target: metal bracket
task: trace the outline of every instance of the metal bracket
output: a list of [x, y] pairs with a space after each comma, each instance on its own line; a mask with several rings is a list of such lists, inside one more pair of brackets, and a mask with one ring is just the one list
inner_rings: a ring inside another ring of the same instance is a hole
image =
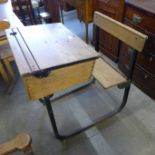
[[51, 71], [44, 70], [40, 70], [42, 71], [34, 72], [33, 75], [38, 78], [43, 78], [48, 76], [50, 72]]
[[125, 82], [121, 84], [120, 83], [117, 87], [120, 89], [123, 89], [127, 87], [131, 84], [131, 81], [129, 80]]
[[9, 34], [15, 36], [17, 33], [18, 32], [12, 32]]

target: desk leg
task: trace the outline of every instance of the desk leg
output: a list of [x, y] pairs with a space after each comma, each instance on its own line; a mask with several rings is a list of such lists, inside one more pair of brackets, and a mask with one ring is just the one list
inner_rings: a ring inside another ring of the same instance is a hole
[[86, 22], [85, 25], [85, 36], [86, 42], [88, 45], [88, 25], [89, 27], [88, 22]]
[[45, 97], [44, 100], [44, 102], [46, 106], [50, 120], [55, 134], [56, 138], [61, 139], [60, 135], [59, 135], [56, 123], [53, 111], [50, 99], [50, 97]]
[[57, 138], [61, 140], [63, 140], [69, 138], [78, 134], [96, 125], [105, 120], [110, 118], [120, 112], [125, 106], [127, 102], [128, 97], [131, 83], [129, 83], [125, 88], [124, 94], [122, 102], [117, 108], [106, 114], [93, 121], [92, 123], [87, 126], [83, 128], [81, 128], [67, 135], [60, 135], [58, 130], [54, 114], [52, 107], [52, 105], [50, 99], [53, 95], [51, 96], [45, 97], [45, 98], [40, 100], [41, 102], [45, 104], [47, 109], [48, 113], [54, 133], [56, 137]]

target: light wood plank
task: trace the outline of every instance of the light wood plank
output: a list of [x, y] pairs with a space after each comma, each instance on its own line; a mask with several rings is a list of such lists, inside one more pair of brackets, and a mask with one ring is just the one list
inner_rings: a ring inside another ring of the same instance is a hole
[[134, 49], [135, 49], [140, 52], [142, 52], [143, 48], [144, 48], [145, 42], [148, 38], [149, 37], [133, 29], [132, 28], [121, 23], [103, 14], [98, 12], [95, 12], [94, 19], [94, 23], [102, 29], [114, 36], [128, 45]]
[[111, 66], [102, 59], [100, 58], [96, 60], [95, 65], [93, 71], [93, 75], [100, 83], [104, 88], [111, 88], [109, 87], [115, 86], [122, 83], [126, 82], [126, 79], [118, 72], [114, 69], [111, 67], [113, 66]]
[[29, 99], [34, 100], [39, 99], [44, 97], [64, 90], [71, 87], [82, 83], [90, 79], [92, 71], [94, 65], [94, 61], [89, 61], [87, 62], [86, 62], [74, 65], [70, 65], [70, 66], [54, 70], [47, 76], [49, 77], [38, 78], [32, 75], [28, 75], [23, 77], [27, 91], [29, 95]]

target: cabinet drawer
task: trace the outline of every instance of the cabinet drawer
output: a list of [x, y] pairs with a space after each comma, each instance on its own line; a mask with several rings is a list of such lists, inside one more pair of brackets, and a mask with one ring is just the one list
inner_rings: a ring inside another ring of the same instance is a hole
[[115, 16], [116, 9], [108, 4], [102, 2], [102, 4], [99, 0], [97, 10], [98, 11], [107, 15], [111, 17]]
[[[131, 23], [132, 22], [126, 21], [125, 20], [125, 24], [126, 24], [131, 27], [143, 33], [144, 33], [149, 36], [148, 40], [146, 42], [143, 52], [138, 54], [137, 61], [136, 63], [143, 68], [150, 73], [155, 75], [155, 36], [153, 36], [150, 32], [149, 34], [143, 31], [142, 29], [138, 28]], [[125, 51], [128, 52], [128, 47], [124, 48], [123, 44], [121, 50], [120, 55], [120, 59], [121, 63], [123, 63], [127, 62], [126, 56], [127, 57], [129, 57], [127, 53], [125, 53]], [[123, 48], [125, 49], [122, 49]]]
[[[142, 53], [138, 53], [137, 62], [136, 60], [136, 65], [141, 67], [142, 68], [146, 71], [155, 76], [155, 54], [151, 53], [153, 54], [149, 53], [149, 54]], [[127, 74], [129, 66], [130, 60], [130, 48], [126, 45], [122, 44], [121, 47], [119, 58], [119, 66], [124, 73]]]
[[155, 76], [152, 76], [148, 73], [143, 70], [137, 66], [136, 66], [134, 71], [134, 75], [133, 79], [136, 85], [137, 86], [143, 91], [149, 95], [151, 97], [155, 99]]
[[143, 11], [133, 7], [131, 7], [127, 5], [126, 7], [125, 18], [130, 21], [135, 25], [136, 25], [141, 28], [151, 32], [154, 33], [155, 33], [155, 22], [154, 18], [155, 18], [151, 13], [147, 13]]
[[145, 69], [146, 70], [150, 73], [154, 75], [155, 75], [155, 55], [151, 54], [153, 55], [138, 54], [137, 61], [137, 65], [138, 65]]

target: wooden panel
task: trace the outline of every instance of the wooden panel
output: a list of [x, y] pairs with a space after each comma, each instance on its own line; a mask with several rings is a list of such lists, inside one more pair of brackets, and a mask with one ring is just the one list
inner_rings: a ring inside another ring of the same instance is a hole
[[[98, 11], [118, 21], [122, 21], [123, 17], [124, 6], [125, 2], [124, 0], [94, 0], [94, 10], [97, 11]], [[115, 61], [119, 60], [118, 59], [119, 53], [119, 40], [114, 37], [106, 32], [100, 29], [99, 37], [100, 51], [105, 54], [110, 58]]]
[[52, 18], [52, 22], [60, 22], [61, 21], [60, 18], [59, 1], [57, 0], [47, 0], [45, 1], [46, 3], [46, 11], [49, 12]]
[[93, 0], [75, 0], [76, 2], [76, 7], [78, 15], [78, 18], [82, 21], [88, 23], [88, 22], [92, 22], [93, 18]]
[[52, 94], [66, 89], [76, 85], [82, 83], [86, 81], [90, 78], [92, 70], [94, 63], [94, 61], [90, 61], [86, 62], [58, 69], [55, 70], [51, 72], [48, 76], [49, 77], [42, 78], [38, 78], [34, 76], [30, 75], [24, 76], [23, 79], [24, 79], [28, 94], [29, 94], [29, 98], [32, 100], [39, 99]]
[[42, 70], [50, 68], [50, 69], [64, 65], [65, 65], [69, 64], [88, 59], [92, 59], [93, 58], [98, 57], [98, 55], [94, 49], [85, 43], [78, 37], [71, 32], [61, 24], [45, 24], [47, 25], [29, 26], [24, 29], [20, 31], [24, 39], [28, 46], [30, 52], [39, 67], [39, 72], [40, 68]]
[[123, 24], [105, 15], [98, 12], [95, 12], [94, 19], [94, 23], [107, 32], [111, 34], [128, 45], [133, 48], [140, 52], [142, 51], [146, 41], [148, 37], [145, 35], [131, 28], [130, 27]]
[[118, 85], [119, 84], [126, 82], [126, 79], [118, 72], [114, 69], [107, 63], [102, 59], [100, 58], [96, 60], [93, 72], [93, 76], [97, 79], [104, 88], [107, 88]]

